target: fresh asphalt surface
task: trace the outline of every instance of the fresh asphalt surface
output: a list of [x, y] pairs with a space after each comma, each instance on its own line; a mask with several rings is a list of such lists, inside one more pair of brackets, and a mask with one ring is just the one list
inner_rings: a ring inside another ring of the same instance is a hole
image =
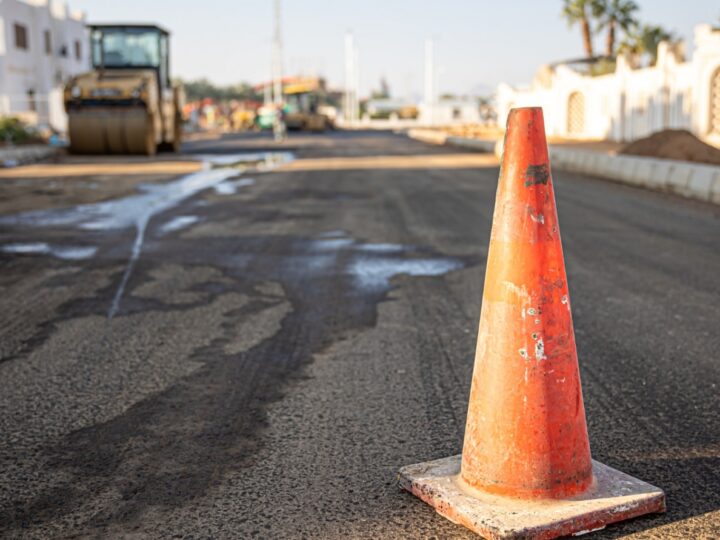
[[[494, 166], [459, 168], [412, 166], [423, 153], [431, 158], [457, 151], [429, 146], [387, 133], [337, 133], [324, 135], [293, 135], [283, 148], [295, 152], [297, 166], [305, 159], [346, 158], [340, 166], [245, 171], [230, 190], [204, 189], [149, 218], [141, 251], [128, 273], [128, 260], [138, 232], [131, 227], [86, 230], [67, 224], [36, 226], [5, 221], [0, 227], [0, 245], [15, 245], [97, 247], [61, 258], [44, 253], [0, 253], [0, 536], [8, 538], [474, 538], [395, 486], [399, 466], [460, 453], [498, 168]], [[593, 458], [666, 489], [669, 513], [611, 526], [589, 538], [719, 538], [720, 526], [720, 208], [556, 171], [554, 178], [566, 258]], [[185, 152], [222, 153], [278, 149], [266, 136], [250, 135], [187, 143]], [[408, 167], [353, 167], [374, 156], [406, 156]], [[127, 281], [112, 320], [107, 315], [125, 276]]]

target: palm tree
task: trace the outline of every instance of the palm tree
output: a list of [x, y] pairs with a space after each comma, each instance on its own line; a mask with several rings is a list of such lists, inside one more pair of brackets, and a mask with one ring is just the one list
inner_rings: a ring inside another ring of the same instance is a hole
[[641, 38], [645, 51], [649, 54], [651, 61], [651, 65], [655, 64], [657, 60], [658, 45], [662, 41], [672, 41], [676, 38], [673, 33], [658, 25], [645, 25], [641, 32]]
[[606, 56], [613, 56], [615, 52], [616, 32], [619, 27], [626, 35], [637, 26], [638, 22], [635, 14], [639, 9], [637, 4], [631, 0], [595, 0], [592, 4], [593, 16], [599, 19], [598, 32], [607, 27]]
[[637, 55], [647, 54], [650, 58], [650, 65], [654, 65], [657, 60], [657, 52], [660, 41], [673, 41], [675, 38], [673, 32], [669, 31], [658, 25], [643, 25], [643, 27], [630, 32], [621, 44], [620, 48], [622, 51]]
[[579, 23], [581, 28], [585, 53], [588, 58], [593, 58], [592, 30], [590, 23], [590, 16], [592, 16], [593, 4], [596, 0], [563, 0], [562, 16], [566, 19], [567, 23], [571, 27]]

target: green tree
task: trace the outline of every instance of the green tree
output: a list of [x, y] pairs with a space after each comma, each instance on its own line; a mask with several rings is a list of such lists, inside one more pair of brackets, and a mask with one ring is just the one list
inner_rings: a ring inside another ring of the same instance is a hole
[[615, 46], [617, 38], [617, 30], [621, 29], [626, 36], [637, 27], [638, 21], [635, 15], [639, 8], [637, 4], [631, 0], [594, 0], [592, 7], [593, 15], [598, 21], [597, 32], [607, 29], [607, 37], [605, 54], [612, 57], [615, 53]]
[[570, 27], [579, 24], [582, 32], [583, 44], [586, 56], [590, 58], [594, 56], [592, 38], [592, 31], [590, 19], [593, 15], [593, 5], [596, 0], [563, 0], [562, 16], [567, 22]]
[[208, 80], [203, 78], [192, 81], [179, 81], [184, 85], [185, 91], [188, 101], [200, 100], [206, 98], [210, 98], [217, 101], [250, 99], [258, 101], [262, 100], [263, 96], [259, 93], [248, 83], [242, 83], [226, 86], [217, 86]]
[[657, 52], [660, 41], [675, 41], [675, 34], [658, 25], [643, 25], [642, 27], [631, 32], [627, 36], [625, 40], [621, 43], [620, 50], [626, 52], [640, 56], [647, 55], [650, 60], [650, 65], [654, 65], [657, 60]]

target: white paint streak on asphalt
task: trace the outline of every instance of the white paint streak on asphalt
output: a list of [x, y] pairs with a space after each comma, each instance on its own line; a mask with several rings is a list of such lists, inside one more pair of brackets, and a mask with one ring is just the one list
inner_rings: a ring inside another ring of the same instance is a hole
[[136, 236], [131, 249], [131, 255], [119, 286], [114, 297], [110, 308], [108, 312], [108, 319], [112, 319], [119, 309], [121, 299], [130, 276], [141, 253], [145, 231], [150, 217], [150, 214], [144, 219], [139, 220], [136, 224]]
[[458, 260], [447, 258], [435, 258], [400, 260], [380, 258], [358, 257], [350, 264], [349, 271], [359, 286], [364, 289], [380, 289], [389, 287], [389, 281], [394, 275], [407, 274], [411, 276], [438, 276], [463, 267], [462, 263]]
[[80, 260], [92, 258], [98, 249], [92, 246], [53, 246], [43, 242], [34, 242], [32, 243], [19, 243], [7, 244], [1, 247], [0, 250], [6, 253], [19, 254], [40, 254], [49, 255], [66, 260]]
[[[138, 187], [140, 193], [118, 199], [70, 208], [28, 212], [0, 218], [0, 224], [36, 226], [75, 226], [87, 230], [111, 230], [135, 227], [136, 233], [124, 273], [108, 312], [108, 320], [118, 313], [124, 291], [134, 268], [142, 252], [147, 225], [153, 217], [176, 206], [184, 200], [203, 190], [216, 186], [230, 178], [237, 177], [239, 168], [242, 172], [252, 165], [259, 170], [269, 170], [293, 159], [292, 154], [287, 152], [248, 153], [217, 156], [211, 155], [201, 156], [204, 163], [203, 170], [182, 177], [175, 181], [164, 184], [146, 184]], [[34, 253], [52, 253], [49, 249], [35, 247], [26, 249], [35, 249]]]
[[185, 228], [198, 222], [201, 219], [197, 216], [193, 215], [181, 215], [173, 218], [164, 224], [160, 228], [160, 233], [165, 234], [170, 232], [174, 232]]
[[216, 185], [214, 187], [215, 192], [220, 195], [232, 195], [237, 193], [240, 188], [252, 185], [256, 182], [253, 178], [243, 178], [236, 181], [227, 180]]

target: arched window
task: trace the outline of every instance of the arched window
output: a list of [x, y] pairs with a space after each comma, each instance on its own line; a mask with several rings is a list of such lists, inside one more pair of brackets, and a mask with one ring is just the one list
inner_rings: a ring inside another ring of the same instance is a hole
[[585, 130], [585, 104], [584, 95], [580, 92], [572, 92], [568, 99], [567, 122], [567, 133], [575, 135], [582, 134]]
[[720, 68], [717, 68], [713, 74], [710, 83], [710, 108], [709, 112], [710, 116], [709, 120], [709, 133], [713, 134], [720, 135]]

